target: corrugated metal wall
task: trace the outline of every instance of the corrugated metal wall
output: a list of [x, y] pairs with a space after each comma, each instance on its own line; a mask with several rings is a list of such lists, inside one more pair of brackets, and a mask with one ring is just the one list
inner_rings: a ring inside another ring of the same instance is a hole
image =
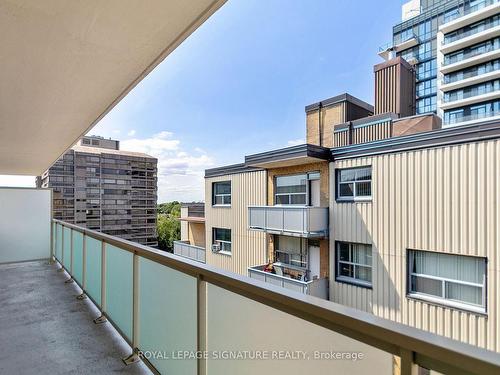
[[[334, 176], [334, 169], [355, 166], [372, 165], [373, 180], [372, 187], [373, 201], [369, 203], [338, 203], [334, 201], [335, 194], [330, 194], [331, 250], [331, 275], [335, 275], [334, 270], [334, 239], [371, 244], [373, 249], [373, 290], [335, 282], [333, 276], [330, 285], [330, 297], [333, 301], [371, 312], [377, 315], [495, 351], [500, 351], [499, 329], [500, 289], [499, 285], [500, 268], [500, 140], [489, 141], [337, 161], [330, 164], [330, 174]], [[406, 253], [408, 248], [487, 257], [487, 317], [407, 298]], [[335, 187], [335, 177], [330, 179], [332, 192]]]
[[[245, 275], [249, 266], [260, 265], [266, 263], [266, 236], [263, 232], [248, 230], [248, 205], [266, 205], [266, 171], [255, 171], [221, 176], [205, 179], [205, 197], [206, 256], [206, 263], [226, 270]], [[217, 254], [211, 253], [212, 235], [212, 229], [215, 227], [231, 229], [232, 243], [232, 255]], [[212, 191], [212, 183], [218, 181], [231, 181], [232, 193], [232, 207], [213, 207], [211, 203]]]
[[349, 129], [344, 130], [334, 131], [333, 136], [333, 147], [339, 147], [349, 145]]
[[364, 126], [352, 127], [352, 144], [364, 143], [387, 138], [391, 137], [392, 120], [376, 123]]

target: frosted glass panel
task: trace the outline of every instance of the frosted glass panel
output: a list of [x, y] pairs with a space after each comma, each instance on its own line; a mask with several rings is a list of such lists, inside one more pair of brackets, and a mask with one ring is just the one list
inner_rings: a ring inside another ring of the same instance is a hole
[[51, 226], [52, 230], [52, 254], [55, 255], [56, 251], [56, 247], [57, 229], [57, 224], [53, 223], [52, 224]]
[[16, 188], [14, 187], [0, 187], [0, 263], [48, 259], [51, 254], [51, 246], [50, 242], [51, 234], [51, 205], [52, 199], [51, 194], [51, 190], [47, 189]]
[[83, 234], [77, 231], [73, 231], [73, 267], [72, 274], [73, 272], [73, 277], [81, 286], [83, 282]]
[[86, 289], [87, 293], [95, 302], [97, 304], [101, 307], [101, 260], [102, 256], [101, 251], [101, 241], [99, 241], [89, 237], [87, 237], [86, 244]]
[[[209, 284], [207, 288], [207, 353], [214, 353], [207, 362], [207, 374], [236, 374], [240, 375], [273, 374], [299, 375], [308, 374], [375, 374], [393, 374], [392, 355], [352, 339], [233, 293]], [[267, 356], [268, 360], [230, 359], [221, 360], [214, 359], [215, 355], [223, 355], [225, 350], [232, 354], [244, 353], [255, 356], [258, 352], [262, 356]], [[335, 359], [336, 353], [343, 353], [343, 359]]]
[[55, 253], [56, 259], [60, 262], [62, 262], [62, 225], [58, 224], [57, 225], [56, 230], [57, 234], [56, 241], [56, 255]]
[[106, 312], [113, 321], [128, 339], [132, 341], [132, 326], [133, 304], [133, 254], [129, 252], [110, 245], [106, 245]]
[[[143, 351], [161, 351], [167, 353], [182, 351], [197, 351], [197, 279], [143, 258], [140, 258], [139, 267], [139, 328], [139, 348]], [[149, 358], [153, 365], [163, 374], [178, 374], [195, 375], [197, 371], [197, 361], [193, 359], [180, 360], [156, 358]], [[220, 375], [228, 372], [219, 372]]]
[[71, 229], [64, 227], [63, 230], [64, 230], [63, 249], [63, 263], [66, 269], [69, 271], [71, 270]]

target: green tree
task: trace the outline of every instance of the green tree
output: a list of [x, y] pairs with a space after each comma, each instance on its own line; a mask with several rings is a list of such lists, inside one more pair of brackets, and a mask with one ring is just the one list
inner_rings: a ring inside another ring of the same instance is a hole
[[175, 217], [180, 217], [181, 204], [177, 201], [171, 201], [173, 202], [162, 203], [158, 205], [158, 214], [163, 215], [167, 215]]
[[171, 201], [173, 202], [162, 203], [158, 205], [158, 214], [157, 227], [159, 248], [171, 252], [173, 251], [173, 242], [180, 239], [180, 216], [181, 204], [177, 201]]
[[158, 240], [159, 248], [166, 251], [173, 252], [173, 242], [180, 239], [180, 221], [178, 217], [174, 217], [166, 215], [159, 215], [158, 220], [157, 226], [158, 232]]

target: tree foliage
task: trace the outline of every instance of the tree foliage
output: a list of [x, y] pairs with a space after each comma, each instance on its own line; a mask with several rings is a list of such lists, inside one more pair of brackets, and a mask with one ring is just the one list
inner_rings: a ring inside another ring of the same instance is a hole
[[171, 252], [173, 251], [173, 242], [179, 240], [181, 236], [180, 229], [180, 210], [181, 204], [177, 201], [171, 201], [173, 202], [162, 203], [158, 205], [158, 214], [157, 227], [159, 248]]
[[168, 215], [170, 216], [179, 218], [180, 216], [181, 204], [177, 201], [171, 201], [173, 202], [162, 203], [158, 205], [158, 214], [163, 215]]

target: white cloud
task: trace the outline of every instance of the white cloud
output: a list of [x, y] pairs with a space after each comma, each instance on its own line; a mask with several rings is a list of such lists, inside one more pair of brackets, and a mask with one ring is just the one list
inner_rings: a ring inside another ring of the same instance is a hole
[[0, 186], [17, 187], [35, 187], [35, 181], [36, 177], [34, 176], [9, 175], [0, 175]]
[[126, 134], [129, 136], [133, 136], [137, 133], [136, 132], [135, 130], [131, 130]]
[[296, 139], [294, 140], [290, 140], [287, 142], [287, 146], [294, 146], [302, 144], [305, 144], [305, 140], [303, 139]]
[[181, 148], [180, 140], [173, 139], [173, 133], [167, 131], [163, 131], [149, 138], [135, 138], [121, 141], [121, 149], [131, 151], [142, 152], [150, 155], [158, 159], [158, 203], [172, 200], [187, 201], [197, 201], [204, 200], [204, 170], [213, 166], [213, 158], [205, 153], [201, 153], [198, 149], [194, 150], [196, 154]]

